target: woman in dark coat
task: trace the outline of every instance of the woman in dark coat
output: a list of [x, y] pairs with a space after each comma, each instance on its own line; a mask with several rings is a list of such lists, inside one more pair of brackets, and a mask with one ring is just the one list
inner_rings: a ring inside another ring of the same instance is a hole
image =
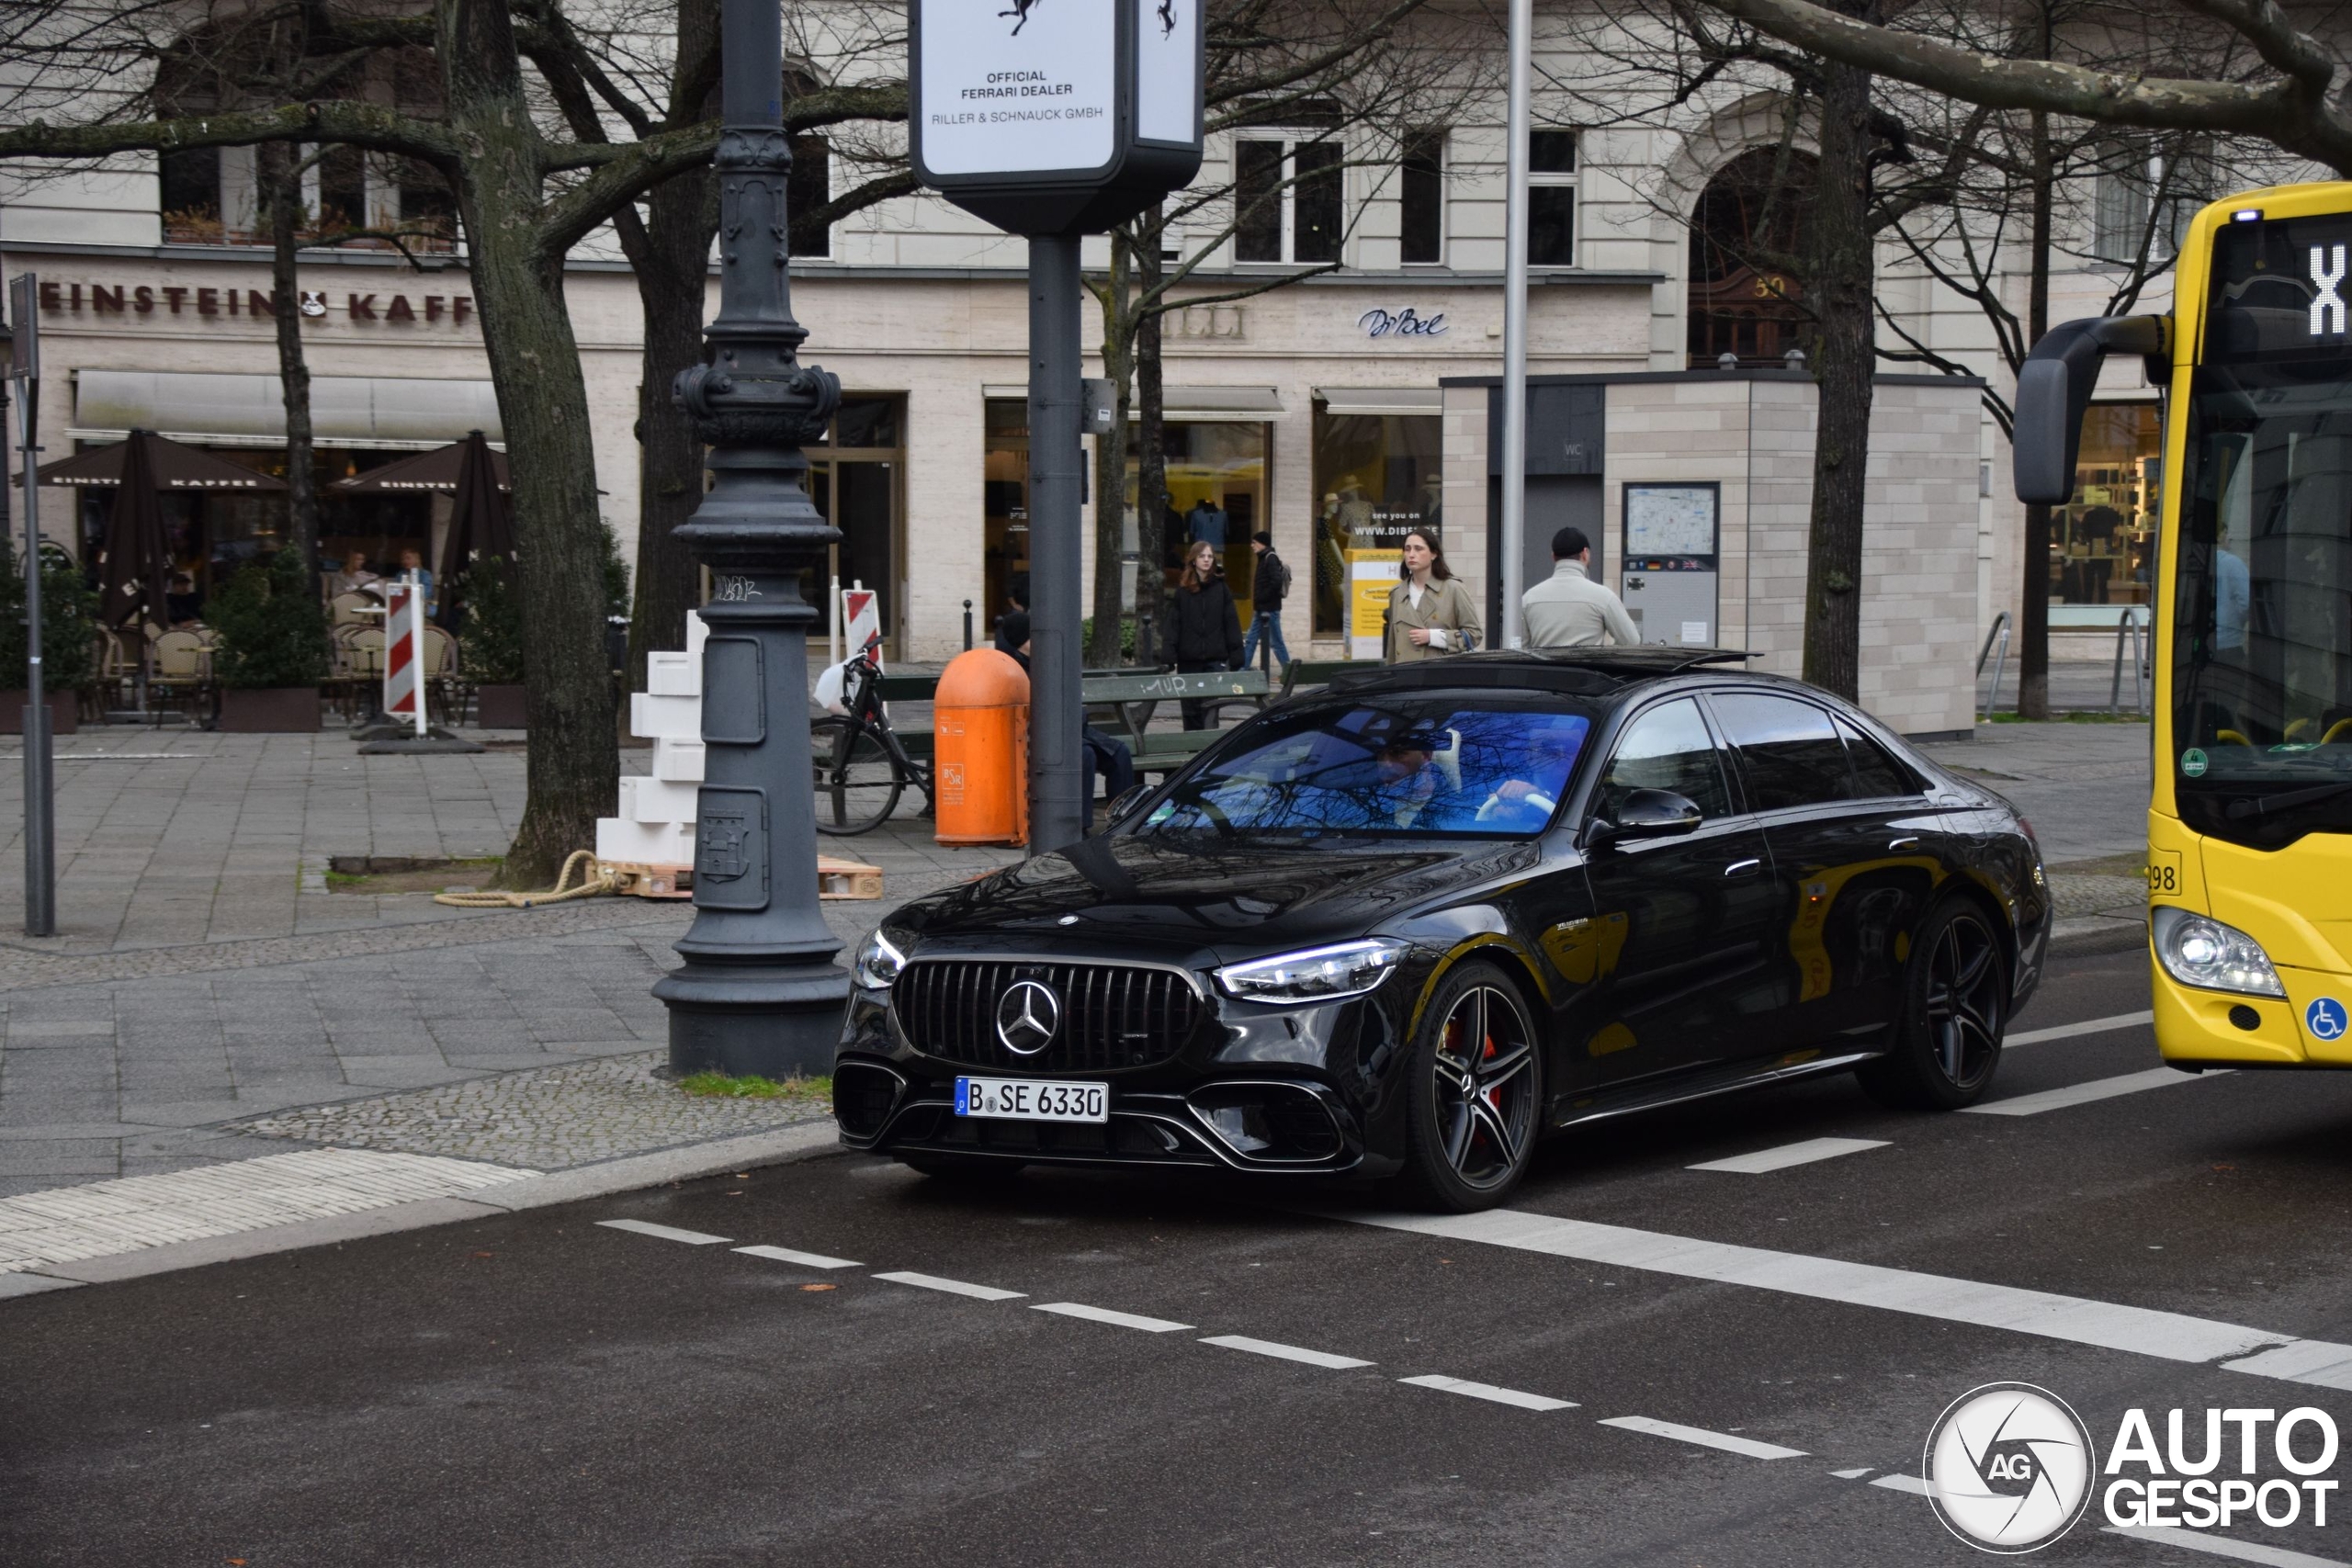
[[[1170, 602], [1170, 648], [1180, 673], [1225, 672], [1238, 666], [1243, 642], [1236, 603], [1224, 578], [1216, 571], [1215, 549], [1204, 541], [1189, 547], [1184, 572]], [[1215, 708], [1208, 701], [1187, 699], [1182, 703], [1182, 723], [1187, 729], [1209, 728]]]

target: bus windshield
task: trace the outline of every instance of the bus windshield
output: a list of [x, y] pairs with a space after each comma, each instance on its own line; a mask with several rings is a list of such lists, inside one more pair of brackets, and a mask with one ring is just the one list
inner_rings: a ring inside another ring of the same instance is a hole
[[2177, 797], [2184, 821], [2199, 831], [2257, 847], [2276, 848], [2313, 830], [2352, 831], [2352, 341], [2333, 291], [2343, 278], [2352, 217], [2226, 226], [2219, 236], [2203, 360], [2195, 372], [2188, 412], [2187, 483], [2179, 539], [2173, 670]]

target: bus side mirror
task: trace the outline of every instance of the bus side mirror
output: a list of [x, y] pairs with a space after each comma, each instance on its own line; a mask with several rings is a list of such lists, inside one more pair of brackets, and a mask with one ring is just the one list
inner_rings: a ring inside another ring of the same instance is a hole
[[2030, 504], [2063, 505], [2073, 497], [2083, 422], [2098, 381], [2101, 361], [2109, 353], [2134, 354], [2159, 359], [2169, 355], [2169, 317], [2094, 317], [2052, 327], [2035, 345], [2019, 372], [2013, 430], [2013, 479], [2018, 500]]

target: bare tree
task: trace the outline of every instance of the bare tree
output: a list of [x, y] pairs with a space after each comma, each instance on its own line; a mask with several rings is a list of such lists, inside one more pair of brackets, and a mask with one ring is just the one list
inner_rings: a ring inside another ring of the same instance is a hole
[[[532, 731], [526, 815], [508, 854], [507, 877], [525, 882], [548, 878], [568, 852], [586, 842], [616, 791], [616, 719], [603, 637], [603, 527], [596, 502], [586, 386], [563, 295], [563, 260], [572, 247], [650, 189], [709, 160], [718, 128], [708, 120], [661, 126], [631, 140], [595, 141], [568, 133], [544, 112], [544, 89], [526, 63], [546, 25], [544, 9], [504, 0], [435, 0], [428, 11], [396, 16], [311, 0], [284, 7], [306, 18], [305, 55], [322, 60], [379, 48], [429, 50], [437, 73], [441, 111], [430, 118], [369, 101], [285, 97], [266, 106], [200, 116], [139, 118], [153, 107], [138, 96], [90, 89], [119, 67], [132, 33], [185, 22], [185, 15], [143, 6], [93, 16], [60, 0], [21, 6], [0, 42], [0, 69], [24, 85], [0, 108], [0, 159], [100, 160], [122, 153], [282, 142], [336, 143], [420, 161], [439, 171], [456, 191], [474, 294], [513, 462], [521, 605], [529, 626], [526, 684]], [[831, 87], [794, 99], [785, 114], [796, 130], [852, 119], [903, 118], [902, 86]]]

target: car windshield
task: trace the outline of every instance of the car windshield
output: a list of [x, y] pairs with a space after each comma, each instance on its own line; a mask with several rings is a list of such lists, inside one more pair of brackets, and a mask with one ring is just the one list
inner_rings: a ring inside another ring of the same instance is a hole
[[1225, 834], [1522, 837], [1541, 831], [1555, 814], [1590, 728], [1591, 717], [1556, 704], [1480, 697], [1474, 706], [1443, 695], [1409, 694], [1275, 712], [1251, 723], [1233, 743], [1178, 784], [1137, 829], [1145, 834], [1204, 831]]

